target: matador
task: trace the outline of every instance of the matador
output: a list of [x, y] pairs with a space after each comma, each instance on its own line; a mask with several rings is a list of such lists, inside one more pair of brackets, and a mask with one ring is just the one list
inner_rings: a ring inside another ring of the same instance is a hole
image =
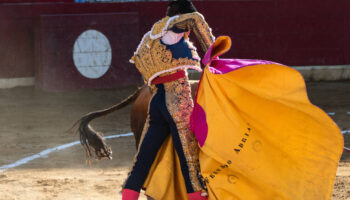
[[193, 32], [201, 45], [204, 52], [210, 47], [214, 40], [211, 30], [204, 18], [202, 14], [198, 13], [192, 3], [186, 0], [174, 0], [169, 3], [167, 16], [155, 23], [150, 31], [146, 33], [130, 61], [135, 64], [147, 83], [152, 89], [153, 95], [149, 105], [148, 115], [145, 126], [143, 130], [142, 139], [131, 170], [124, 184], [122, 198], [124, 200], [134, 200], [138, 199], [140, 191], [145, 181], [159, 149], [169, 134], [172, 136], [173, 144], [180, 162], [181, 170], [187, 191], [187, 195], [190, 200], [203, 200], [208, 198], [203, 195], [204, 187], [200, 177], [199, 154], [199, 149], [198, 142], [189, 127], [191, 114], [193, 109], [193, 101], [191, 95], [190, 85], [188, 81], [187, 69], [192, 69], [201, 71], [200, 60], [196, 49], [189, 39], [190, 32]]

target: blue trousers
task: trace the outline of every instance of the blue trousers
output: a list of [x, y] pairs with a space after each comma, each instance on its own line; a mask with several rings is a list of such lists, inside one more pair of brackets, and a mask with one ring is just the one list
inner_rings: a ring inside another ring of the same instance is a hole
[[170, 133], [172, 134], [173, 143], [178, 156], [180, 161], [182, 173], [185, 181], [186, 188], [188, 193], [196, 192], [193, 187], [191, 183], [191, 179], [189, 173], [189, 169], [188, 165], [177, 127], [172, 117], [167, 108], [166, 101], [166, 91], [163, 84], [156, 85], [157, 89], [157, 93], [153, 97], [150, 103], [149, 111], [148, 128], [140, 145], [132, 170], [129, 174], [124, 186], [125, 189], [130, 189], [136, 191], [140, 191], [146, 179], [150, 169], [154, 161], [158, 151], [165, 140]]

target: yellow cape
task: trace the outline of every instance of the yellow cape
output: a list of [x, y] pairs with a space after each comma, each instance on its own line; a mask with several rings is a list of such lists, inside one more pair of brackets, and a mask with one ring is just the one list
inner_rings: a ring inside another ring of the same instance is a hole
[[[336, 171], [343, 147], [343, 138], [339, 129], [326, 113], [311, 103], [307, 96], [304, 80], [296, 70], [279, 64], [260, 64], [241, 68], [224, 74], [215, 74], [210, 71], [208, 65], [204, 71], [198, 89], [196, 102], [205, 112], [205, 121], [198, 122], [208, 126], [205, 143], [201, 146], [200, 158], [201, 172], [205, 179], [209, 194], [209, 200], [262, 200], [319, 200], [331, 198]], [[177, 158], [170, 136], [160, 151], [145, 185], [147, 194], [158, 200], [163, 200], [187, 199], [186, 192]]]

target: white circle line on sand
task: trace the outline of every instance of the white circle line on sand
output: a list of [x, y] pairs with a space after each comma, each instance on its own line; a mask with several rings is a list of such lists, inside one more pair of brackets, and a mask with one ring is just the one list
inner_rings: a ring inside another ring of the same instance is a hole
[[[71, 143], [65, 144], [52, 148], [42, 151], [40, 153], [24, 158], [17, 161], [13, 163], [6, 165], [0, 166], [0, 173], [12, 168], [20, 166], [36, 159], [46, 157], [51, 153], [63, 150], [67, 148], [69, 148], [78, 144], [80, 144], [80, 141], [76, 141]], [[124, 133], [126, 134], [122, 134], [107, 136], [103, 137], [106, 139], [111, 139], [115, 138], [132, 136], [134, 134], [132, 133]]]
[[[76, 145], [80, 143], [80, 141], [76, 141], [74, 142], [62, 145], [52, 148], [42, 151], [40, 153], [21, 159], [13, 163], [6, 165], [0, 166], [0, 173], [12, 168], [20, 166], [36, 159], [45, 157], [51, 153], [58, 151], [64, 150], [65, 149]], [[115, 138], [132, 136], [134, 134], [132, 133], [125, 133], [127, 134], [122, 134], [107, 136], [103, 137], [106, 139], [111, 139]], [[345, 130], [341, 132], [343, 133], [342, 134], [350, 133], [350, 130]], [[350, 150], [349, 148], [345, 147], [343, 149]]]

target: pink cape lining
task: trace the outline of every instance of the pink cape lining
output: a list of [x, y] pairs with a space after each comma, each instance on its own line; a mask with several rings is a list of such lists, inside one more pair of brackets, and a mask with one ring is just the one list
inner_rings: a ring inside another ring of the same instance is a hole
[[[220, 59], [218, 56], [221, 56], [222, 54], [217, 56], [213, 58], [211, 58], [213, 48], [213, 44], [208, 50], [204, 57], [202, 61], [204, 65], [208, 67], [209, 72], [213, 74], [222, 75], [239, 69], [245, 67], [264, 64], [279, 64], [271, 61], [260, 60], [248, 59]], [[198, 87], [196, 96], [194, 102], [194, 108], [191, 116], [190, 125], [191, 130], [195, 135], [201, 147], [203, 146], [207, 137], [208, 131], [208, 127], [205, 110], [198, 104], [197, 99], [198, 90], [201, 84], [202, 79], [201, 77]], [[205, 73], [205, 70], [202, 71]]]

